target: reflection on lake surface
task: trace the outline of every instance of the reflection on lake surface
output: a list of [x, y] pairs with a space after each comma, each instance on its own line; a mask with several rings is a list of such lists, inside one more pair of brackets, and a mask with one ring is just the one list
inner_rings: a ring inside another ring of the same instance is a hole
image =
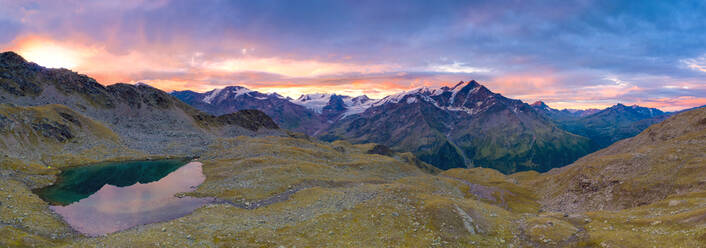
[[95, 236], [122, 230], [138, 225], [163, 221], [180, 217], [190, 213], [195, 209], [211, 201], [209, 198], [175, 197], [175, 193], [192, 191], [205, 180], [200, 162], [188, 162], [177, 160], [164, 160], [162, 161], [143, 161], [105, 164], [75, 168], [64, 171], [59, 177], [57, 184], [36, 191], [41, 197], [52, 204], [50, 208], [63, 217], [65, 221], [78, 231], [89, 236]]

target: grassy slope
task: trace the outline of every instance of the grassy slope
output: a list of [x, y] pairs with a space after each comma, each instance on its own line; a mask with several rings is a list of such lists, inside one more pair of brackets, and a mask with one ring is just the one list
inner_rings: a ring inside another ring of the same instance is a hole
[[[239, 137], [234, 139], [226, 139], [212, 147], [211, 152], [202, 157], [207, 181], [190, 195], [215, 197], [233, 203], [211, 205], [197, 210], [194, 214], [169, 222], [149, 225], [103, 238], [82, 240], [74, 246], [91, 246], [103, 243], [120, 245], [126, 242], [143, 247], [157, 247], [156, 243], [179, 246], [276, 247], [280, 245], [306, 247], [337, 246], [403, 246], [420, 247], [437, 245], [456, 246], [473, 242], [480, 245], [491, 246], [513, 243], [519, 244], [520, 240], [513, 237], [520, 232], [511, 222], [521, 217], [500, 206], [478, 200], [473, 194], [467, 193], [468, 186], [452, 178], [433, 176], [406, 162], [403, 155], [395, 153], [392, 157], [366, 153], [373, 145], [352, 145], [345, 142], [325, 143], [313, 142], [303, 139], [274, 137], [260, 138]], [[255, 205], [269, 198], [284, 194], [290, 194], [287, 200], [251, 209], [241, 207]]]
[[462, 127], [463, 132], [458, 132], [457, 137], [453, 137], [455, 143], [465, 152], [466, 156], [472, 159], [475, 166], [497, 169], [504, 173], [512, 173], [520, 171], [533, 170], [543, 172], [553, 168], [569, 164], [589, 151], [589, 139], [572, 134], [560, 129], [548, 121], [538, 119], [534, 119], [519, 115], [512, 115], [509, 109], [499, 113], [487, 113], [476, 120]]
[[536, 186], [542, 189], [543, 200], [550, 208], [567, 211], [579, 211], [594, 209], [616, 210], [648, 204], [663, 199], [669, 195], [697, 191], [706, 190], [706, 156], [704, 150], [706, 146], [706, 107], [679, 114], [663, 122], [652, 126], [635, 137], [621, 141], [609, 147], [580, 159], [572, 165], [554, 170], [546, 174]]
[[[523, 186], [530, 180], [543, 177], [535, 172], [525, 172], [508, 176], [491, 169], [454, 169], [435, 175], [425, 173], [396, 153], [391, 157], [367, 153], [373, 145], [352, 145], [345, 142], [321, 143], [299, 138], [268, 137], [264, 138], [240, 137], [215, 143], [202, 159], [207, 180], [191, 195], [215, 197], [231, 203], [212, 204], [197, 210], [193, 214], [167, 222], [147, 225], [99, 238], [83, 238], [71, 236], [67, 239], [44, 244], [50, 237], [35, 230], [33, 235], [12, 233], [12, 240], [0, 240], [8, 245], [24, 235], [23, 244], [67, 245], [71, 247], [90, 247], [102, 245], [152, 247], [166, 246], [263, 247], [293, 246], [302, 247], [338, 246], [353, 247], [403, 246], [410, 247], [465, 247], [470, 244], [481, 247], [529, 246], [536, 247], [580, 247], [601, 245], [625, 247], [681, 245], [685, 247], [697, 247], [705, 235], [703, 209], [706, 204], [706, 195], [699, 193], [677, 196], [645, 206], [618, 211], [602, 211], [567, 215], [557, 212], [539, 212], [538, 194]], [[266, 205], [248, 208], [279, 195], [289, 194], [286, 199]], [[0, 231], [10, 233], [16, 229], [8, 226]], [[38, 201], [33, 207], [46, 210]], [[489, 190], [491, 198], [483, 190]]]
[[544, 177], [536, 172], [524, 172], [508, 176], [491, 169], [454, 169], [435, 175], [423, 173], [411, 165], [392, 157], [365, 154], [371, 145], [351, 145], [344, 142], [329, 144], [290, 138], [240, 138], [224, 141], [203, 159], [207, 180], [193, 195], [213, 196], [240, 204], [253, 203], [297, 189], [287, 200], [251, 209], [225, 204], [209, 205], [188, 216], [172, 221], [144, 226], [102, 238], [80, 240], [71, 247], [95, 246], [100, 244], [131, 245], [154, 248], [158, 245], [244, 247], [318, 247], [327, 246], [360, 247], [398, 246], [411, 247], [464, 247], [468, 246], [489, 247], [589, 247], [595, 246], [610, 247], [700, 247], [706, 236], [705, 217], [706, 195], [702, 192], [673, 196], [644, 206], [616, 211], [598, 211], [569, 214], [540, 211], [539, 195], [525, 186], [528, 181]]

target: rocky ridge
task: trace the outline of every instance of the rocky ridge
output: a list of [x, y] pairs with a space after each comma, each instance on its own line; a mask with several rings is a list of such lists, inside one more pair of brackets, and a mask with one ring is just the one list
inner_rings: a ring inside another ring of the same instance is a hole
[[121, 144], [132, 149], [154, 154], [197, 154], [201, 150], [193, 147], [204, 147], [214, 138], [227, 136], [254, 135], [258, 133], [279, 132], [266, 115], [258, 115], [251, 112], [242, 112], [227, 116], [215, 117], [200, 111], [162, 91], [144, 84], [134, 85], [119, 83], [105, 87], [91, 78], [65, 69], [47, 69], [25, 60], [13, 52], [0, 53], [0, 103], [9, 103], [20, 106], [39, 106], [51, 104], [59, 104], [67, 107], [103, 124], [119, 136]]

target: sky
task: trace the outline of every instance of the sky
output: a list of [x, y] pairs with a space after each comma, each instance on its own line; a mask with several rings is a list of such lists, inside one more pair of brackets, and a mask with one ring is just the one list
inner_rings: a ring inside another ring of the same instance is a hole
[[706, 1], [564, 1], [369, 1], [365, 0], [285, 1], [173, 1], [169, 0], [77, 1], [26, 1], [0, 0], [0, 51], [16, 51], [28, 60], [49, 67], [63, 67], [95, 78], [103, 84], [144, 82], [166, 91], [187, 89], [201, 92], [230, 85], [239, 85], [265, 92], [275, 92], [295, 98], [304, 93], [322, 92], [355, 95], [365, 94], [375, 98], [422, 86], [437, 87], [475, 79], [495, 92], [531, 103], [541, 99], [553, 108], [603, 108], [617, 103], [636, 104], [671, 111], [706, 104]]

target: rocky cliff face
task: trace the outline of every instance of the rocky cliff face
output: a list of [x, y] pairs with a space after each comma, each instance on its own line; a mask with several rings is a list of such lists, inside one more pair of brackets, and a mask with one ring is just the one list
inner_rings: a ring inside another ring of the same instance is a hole
[[50, 104], [60, 104], [103, 124], [118, 135], [121, 143], [130, 148], [150, 153], [173, 153], [190, 154], [197, 153], [213, 139], [220, 136], [253, 135], [257, 132], [266, 132], [277, 129], [267, 117], [250, 112], [238, 113], [233, 116], [216, 118], [203, 113], [162, 91], [146, 85], [115, 84], [106, 87], [86, 76], [64, 69], [47, 69], [26, 61], [15, 53], [5, 52], [0, 55], [0, 103], [7, 103], [22, 106], [38, 106]]
[[462, 82], [451, 88], [447, 87], [434, 89], [422, 88], [387, 97], [374, 103], [363, 113], [339, 120], [326, 132], [319, 135], [324, 140], [345, 139], [360, 143], [373, 142], [387, 145], [395, 149], [414, 152], [424, 161], [443, 169], [476, 166], [494, 168], [506, 173], [525, 170], [535, 170], [544, 171], [567, 164], [588, 152], [588, 139], [562, 130], [545, 117], [521, 101], [506, 98], [491, 91], [474, 81], [466, 83]]

